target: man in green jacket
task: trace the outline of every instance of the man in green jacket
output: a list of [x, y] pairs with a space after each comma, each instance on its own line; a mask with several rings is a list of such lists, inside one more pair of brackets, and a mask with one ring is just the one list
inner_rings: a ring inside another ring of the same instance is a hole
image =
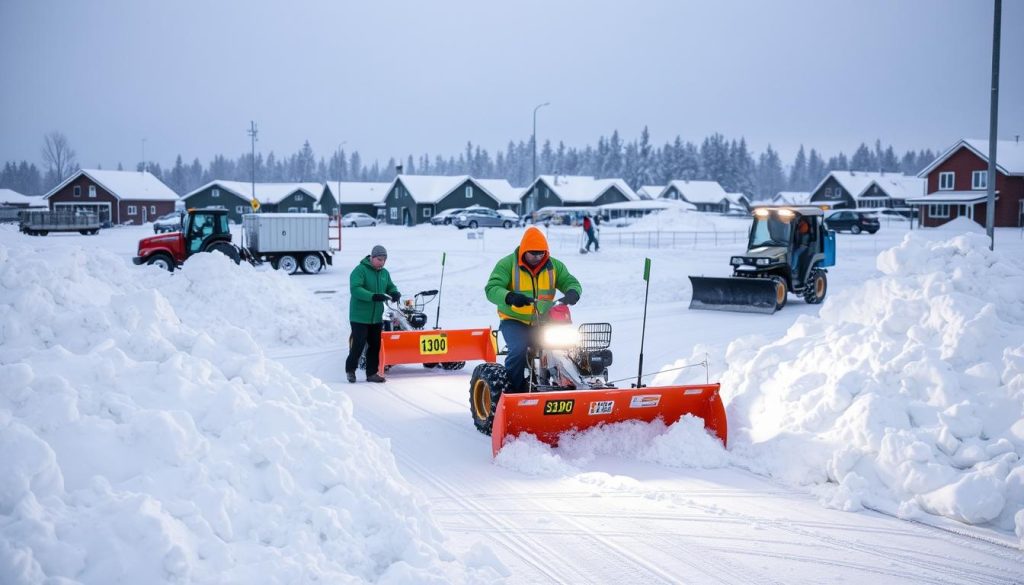
[[582, 288], [579, 282], [568, 270], [562, 262], [550, 256], [546, 238], [538, 227], [530, 226], [525, 232], [519, 245], [513, 253], [500, 259], [492, 271], [485, 289], [486, 298], [496, 305], [501, 322], [499, 329], [508, 348], [505, 365], [513, 393], [526, 391], [525, 369], [527, 364], [527, 349], [530, 341], [533, 311], [531, 306], [537, 301], [553, 302], [557, 291], [562, 291], [564, 304], [573, 305], [580, 299]]
[[369, 255], [363, 258], [350, 274], [350, 305], [351, 345], [345, 366], [347, 379], [351, 384], [356, 382], [355, 372], [365, 345], [366, 349], [366, 378], [368, 382], [382, 383], [386, 380], [378, 373], [382, 329], [383, 303], [390, 299], [393, 303], [398, 303], [401, 296], [384, 265], [387, 259], [387, 251], [382, 245], [375, 245]]

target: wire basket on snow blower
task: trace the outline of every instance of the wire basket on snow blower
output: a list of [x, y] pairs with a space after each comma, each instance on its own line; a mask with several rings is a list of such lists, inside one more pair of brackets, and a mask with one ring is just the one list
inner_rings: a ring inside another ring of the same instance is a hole
[[591, 351], [609, 348], [611, 338], [612, 328], [609, 323], [584, 323], [579, 326], [579, 344], [578, 349], [584, 351]]

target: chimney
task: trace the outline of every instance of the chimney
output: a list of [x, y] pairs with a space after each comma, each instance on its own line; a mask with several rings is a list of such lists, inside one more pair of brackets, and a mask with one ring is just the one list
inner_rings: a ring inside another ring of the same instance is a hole
[[400, 176], [401, 175], [403, 174], [403, 165], [399, 164], [395, 166], [396, 174]]

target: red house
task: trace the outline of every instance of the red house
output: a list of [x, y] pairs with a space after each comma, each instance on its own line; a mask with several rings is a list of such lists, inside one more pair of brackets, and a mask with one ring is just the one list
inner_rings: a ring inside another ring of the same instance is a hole
[[[988, 154], [989, 148], [988, 139], [961, 139], [917, 175], [926, 180], [926, 196], [907, 199], [908, 204], [920, 207], [920, 224], [926, 227], [938, 226], [958, 217], [967, 217], [984, 226], [986, 222], [987, 204]], [[1024, 144], [1018, 140], [998, 140], [996, 155], [995, 206], [995, 227], [1019, 227], [1024, 225]]]
[[173, 212], [179, 197], [171, 189], [150, 173], [109, 170], [80, 169], [44, 196], [52, 211], [89, 211], [97, 214], [102, 222], [109, 222], [115, 225], [128, 224], [140, 225], [154, 220], [162, 215]]

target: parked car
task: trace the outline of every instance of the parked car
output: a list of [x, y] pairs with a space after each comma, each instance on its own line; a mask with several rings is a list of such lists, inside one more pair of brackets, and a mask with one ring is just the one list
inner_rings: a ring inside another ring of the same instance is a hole
[[155, 220], [153, 221], [153, 229], [156, 234], [167, 232], [172, 232], [181, 231], [182, 223], [182, 213], [177, 211], [163, 215]]
[[452, 223], [461, 229], [466, 228], [475, 229], [478, 227], [497, 227], [512, 228], [515, 224], [514, 220], [491, 209], [487, 208], [473, 208], [465, 210], [455, 217]]
[[863, 231], [872, 234], [876, 233], [880, 227], [878, 217], [869, 212], [845, 210], [838, 210], [829, 215], [825, 219], [825, 224], [828, 229], [836, 231], [849, 231], [854, 234], [858, 234]]
[[341, 219], [342, 226], [347, 227], [354, 227], [377, 226], [377, 220], [366, 213], [358, 212], [351, 212], [343, 215]]
[[512, 220], [516, 226], [522, 225], [522, 218], [517, 214], [513, 211], [508, 209], [498, 209], [497, 211], [499, 214]]
[[908, 220], [912, 218], [917, 219], [917, 209], [899, 208], [884, 208], [879, 211], [879, 216], [886, 219], [899, 220]]
[[451, 208], [439, 212], [431, 217], [430, 222], [433, 225], [451, 225], [451, 224], [456, 216], [465, 210], [465, 208]]

